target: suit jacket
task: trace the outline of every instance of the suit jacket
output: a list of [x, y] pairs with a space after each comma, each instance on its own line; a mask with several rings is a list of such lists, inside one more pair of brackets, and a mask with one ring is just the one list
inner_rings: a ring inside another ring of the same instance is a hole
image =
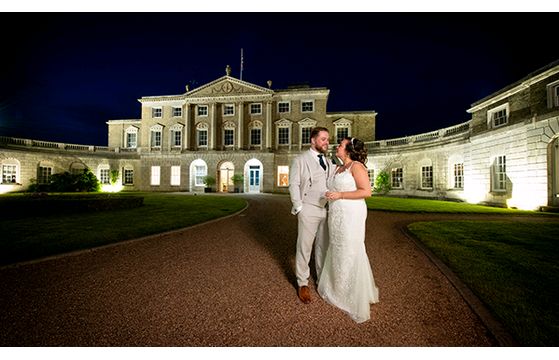
[[336, 165], [332, 161], [325, 157], [325, 162], [327, 166], [326, 171], [320, 166], [315, 154], [310, 150], [304, 152], [294, 159], [290, 167], [289, 180], [289, 187], [290, 195], [293, 206], [292, 213], [296, 214], [302, 207], [304, 203], [322, 207], [326, 205], [327, 201], [324, 195], [328, 188], [329, 183], [336, 169]]

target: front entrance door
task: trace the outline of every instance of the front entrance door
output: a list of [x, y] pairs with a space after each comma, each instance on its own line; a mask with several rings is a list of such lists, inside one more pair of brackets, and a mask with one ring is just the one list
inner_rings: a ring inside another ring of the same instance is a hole
[[259, 193], [260, 191], [260, 166], [256, 166], [252, 165], [249, 168], [249, 190], [248, 188], [249, 193]]
[[220, 166], [219, 187], [219, 191], [224, 192], [233, 192], [233, 186], [232, 177], [234, 173], [234, 167], [233, 163], [229, 162], [225, 162]]

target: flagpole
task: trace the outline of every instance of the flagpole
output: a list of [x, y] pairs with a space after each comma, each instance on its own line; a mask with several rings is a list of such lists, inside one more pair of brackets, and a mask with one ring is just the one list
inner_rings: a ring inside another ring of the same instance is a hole
[[242, 80], [243, 66], [243, 48], [241, 48], [241, 54], [240, 71], [240, 80]]

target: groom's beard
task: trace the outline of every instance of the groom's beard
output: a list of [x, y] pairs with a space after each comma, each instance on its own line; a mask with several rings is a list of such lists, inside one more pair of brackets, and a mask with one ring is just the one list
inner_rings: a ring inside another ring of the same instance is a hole
[[313, 149], [318, 152], [325, 155], [326, 156], [327, 154], [329, 145], [327, 145], [326, 144], [325, 149], [318, 148], [317, 146], [312, 146]]

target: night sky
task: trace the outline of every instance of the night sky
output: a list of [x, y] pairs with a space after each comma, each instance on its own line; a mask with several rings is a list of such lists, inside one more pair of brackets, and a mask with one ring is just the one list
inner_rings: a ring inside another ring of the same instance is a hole
[[[213, 12], [181, 13], [95, 13], [0, 13], [0, 28], [3, 34], [2, 57], [5, 65], [0, 68], [0, 135], [91, 145], [107, 145], [107, 120], [140, 118], [140, 103], [136, 100], [143, 96], [183, 94], [188, 83], [192, 89], [225, 75], [225, 65], [232, 65], [232, 76], [239, 77], [240, 49], [244, 49], [243, 80], [266, 87], [266, 80], [273, 80], [272, 89], [283, 89], [290, 85], [301, 84], [330, 88], [328, 112], [371, 110], [378, 112], [376, 138], [386, 139], [426, 132], [461, 123], [471, 118], [466, 111], [471, 104], [516, 81], [559, 58], [557, 42], [557, 13], [335, 13]], [[8, 18], [17, 25], [7, 25]]]

